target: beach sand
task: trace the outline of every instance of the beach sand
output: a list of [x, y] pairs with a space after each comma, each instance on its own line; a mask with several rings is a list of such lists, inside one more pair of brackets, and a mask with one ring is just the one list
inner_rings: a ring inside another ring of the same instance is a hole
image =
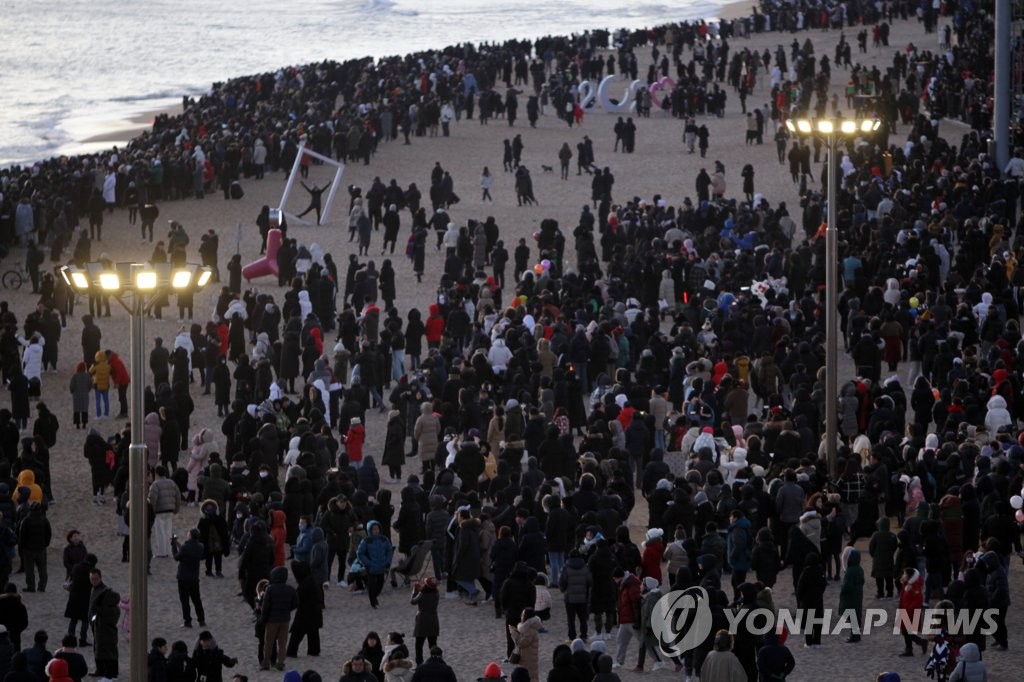
[[[543, 218], [555, 218], [566, 236], [571, 234], [582, 205], [590, 203], [590, 176], [573, 174], [564, 182], [556, 173], [541, 173], [541, 164], [558, 167], [557, 151], [564, 141], [573, 148], [585, 133], [594, 141], [597, 165], [610, 167], [615, 176], [614, 198], [619, 201], [636, 196], [649, 200], [658, 192], [673, 206], [695, 195], [694, 180], [699, 169], [720, 160], [726, 167], [730, 196], [740, 196], [740, 169], [749, 162], [756, 168], [755, 187], [774, 205], [783, 200], [796, 211], [799, 199], [786, 167], [779, 166], [769, 132], [763, 146], [744, 145], [745, 126], [736, 94], [730, 90], [725, 118], [700, 118], [712, 131], [708, 159], [687, 155], [682, 144], [682, 122], [660, 112], [638, 122], [636, 153], [629, 155], [612, 152], [614, 115], [588, 113], [582, 127], [569, 128], [549, 113], [531, 130], [524, 117], [512, 128], [501, 118], [483, 127], [476, 120], [453, 123], [451, 138], [414, 138], [410, 147], [395, 141], [382, 143], [370, 166], [348, 165], [342, 182], [367, 188], [376, 175], [404, 186], [414, 181], [425, 191], [435, 161], [451, 172], [461, 202], [450, 211], [457, 224], [494, 215], [507, 246], [530, 237]], [[49, 553], [51, 579], [46, 594], [24, 595], [31, 617], [31, 629], [47, 628], [54, 649], [67, 624], [62, 618], [65, 594], [60, 588], [60, 556], [65, 532], [73, 526], [83, 530], [87, 546], [99, 556], [107, 584], [127, 595], [127, 565], [118, 563], [120, 544], [112, 505], [93, 508], [82, 451], [85, 432], [73, 430], [67, 386], [72, 368], [80, 357], [80, 319], [88, 305], [80, 301], [61, 341], [60, 372], [43, 376], [44, 398], [62, 422], [59, 443], [51, 455], [58, 504], [50, 512], [55, 537]], [[190, 253], [194, 255], [202, 233], [211, 228], [219, 232], [221, 268], [238, 248], [245, 263], [257, 257], [260, 241], [254, 221], [262, 205], [277, 205], [285, 182], [280, 172], [261, 181], [242, 180], [246, 193], [241, 201], [226, 201], [216, 192], [201, 200], [162, 203], [158, 237], [166, 235], [166, 220], [181, 221], [191, 237]], [[338, 675], [343, 661], [356, 651], [367, 630], [405, 632], [411, 638], [414, 614], [406, 591], [386, 589], [381, 610], [370, 612], [365, 598], [332, 587], [327, 594], [322, 656], [288, 663], [301, 670], [313, 667], [327, 679]], [[878, 634], [851, 648], [841, 644], [842, 637], [827, 637], [821, 650], [806, 650], [791, 638], [798, 667], [793, 679], [865, 680], [884, 670], [896, 670], [907, 679], [921, 679], [924, 658], [897, 659], [902, 643], [896, 635]], [[502, 621], [496, 621], [490, 604], [474, 608], [446, 600], [441, 607], [441, 646], [461, 679], [477, 678], [486, 662], [504, 657]], [[202, 581], [208, 625], [227, 654], [242, 658], [238, 670], [254, 680], [279, 680], [280, 673], [257, 673], [251, 616], [236, 596], [235, 556], [226, 560], [227, 579]], [[183, 638], [191, 647], [196, 631], [182, 630], [174, 581], [174, 561], [156, 558], [150, 588], [150, 637]], [[443, 262], [428, 240], [425, 281], [418, 285], [401, 247], [393, 259], [397, 275], [398, 307], [402, 315], [413, 306], [424, 310], [432, 303]], [[347, 241], [346, 194], [341, 190], [335, 210], [322, 227], [293, 226], [288, 233], [306, 244], [319, 243], [342, 267], [354, 249]], [[147, 259], [152, 249], [128, 223], [126, 210], [107, 217], [104, 242], [93, 245], [94, 258], [102, 252], [117, 261]], [[501, 171], [502, 139], [521, 133], [525, 146], [523, 161], [531, 171], [539, 207], [516, 207], [512, 175]], [[924, 34], [916, 21], [894, 25], [890, 48], [854, 57], [884, 70], [894, 51], [911, 42], [934, 49], [938, 38]], [[112, 305], [113, 317], [99, 320], [104, 344], [127, 358], [127, 318], [118, 305]], [[555, 591], [556, 604], [541, 646], [541, 667], [547, 671], [553, 647], [564, 639], [565, 617]], [[207, 426], [221, 433], [212, 398], [193, 392], [196, 404], [191, 434]], [[794, 35], [773, 33], [731, 40], [732, 50], [772, 48], [792, 42]], [[146, 337], [172, 339], [182, 325], [174, 320], [174, 307], [166, 309], [164, 321], [146, 321]], [[369, 413], [367, 453], [379, 456], [385, 429], [382, 415]], [[820, 54], [833, 54], [839, 31], [798, 33], [801, 42], [810, 36]], [[1009, 654], [985, 655], [991, 678], [1012, 679]], [[26, 287], [3, 294], [22, 318], [36, 303]], [[493, 204], [481, 204], [477, 181], [484, 165], [494, 173]], [[196, 322], [208, 320], [216, 293], [213, 289], [196, 298]], [[794, 605], [787, 571], [776, 588], [776, 606]], [[198, 509], [183, 509], [174, 524], [179, 536], [198, 519]], [[753, 106], [767, 102], [769, 86], [764, 73], [748, 103]], [[630, 521], [638, 540], [645, 525], [646, 506], [640, 501]], [[333, 167], [313, 166], [308, 182], [325, 183], [333, 177]], [[282, 300], [283, 291], [268, 278], [250, 284]], [[964, 126], [943, 122], [941, 132], [957, 145]], [[108, 435], [124, 423], [111, 418], [91, 423]], [[304, 207], [305, 194], [297, 187], [288, 209], [295, 214]], [[1009, 617], [1010, 632], [1020, 632], [1024, 619], [1016, 608]], [[369, 253], [380, 264], [381, 233], [374, 233]], [[834, 68], [832, 89], [841, 93], [847, 74]], [[622, 678], [633, 680], [634, 645]], [[409, 215], [403, 212], [400, 246], [409, 234]], [[1020, 570], [1010, 572], [1015, 595], [1021, 592]], [[122, 679], [127, 679], [127, 648], [122, 641]], [[650, 48], [637, 51], [645, 74]], [[825, 603], [835, 605], [837, 589], [831, 587]], [[907, 132], [905, 127], [890, 139], [897, 144]], [[855, 42], [856, 29], [846, 30], [847, 40]], [[243, 237], [236, 247], [236, 229], [240, 224]], [[405, 471], [419, 473], [418, 463]]]
[[122, 119], [104, 123], [100, 128], [109, 128], [81, 140], [82, 144], [92, 145], [100, 143], [122, 146], [128, 141], [145, 132], [150, 131], [157, 116], [164, 115], [177, 116], [183, 111], [180, 103], [171, 107], [150, 109], [132, 114]]

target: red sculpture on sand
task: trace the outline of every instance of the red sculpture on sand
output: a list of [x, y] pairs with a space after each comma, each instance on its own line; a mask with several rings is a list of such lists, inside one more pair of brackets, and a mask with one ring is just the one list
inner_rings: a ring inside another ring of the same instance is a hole
[[267, 231], [267, 239], [265, 256], [245, 266], [242, 270], [242, 274], [246, 281], [250, 281], [258, 277], [272, 275], [276, 277], [279, 272], [277, 260], [277, 254], [281, 245], [282, 239], [282, 233], [280, 229], [274, 228]]

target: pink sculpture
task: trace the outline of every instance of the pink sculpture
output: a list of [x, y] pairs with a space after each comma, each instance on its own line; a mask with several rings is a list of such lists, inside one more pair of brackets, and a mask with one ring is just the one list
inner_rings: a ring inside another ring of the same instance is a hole
[[280, 229], [274, 228], [267, 231], [266, 255], [242, 268], [242, 274], [246, 281], [250, 281], [258, 277], [272, 275], [276, 277], [279, 272], [277, 260], [277, 254], [281, 245], [282, 239], [282, 233]]

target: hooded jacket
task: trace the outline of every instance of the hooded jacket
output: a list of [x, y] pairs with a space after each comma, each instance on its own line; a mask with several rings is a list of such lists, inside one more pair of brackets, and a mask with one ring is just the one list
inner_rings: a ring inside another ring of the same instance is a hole
[[380, 523], [374, 520], [366, 524], [367, 537], [360, 542], [357, 551], [357, 556], [370, 575], [384, 575], [390, 567], [394, 551], [390, 539], [380, 534], [374, 535], [373, 527], [380, 527]]
[[868, 551], [872, 559], [872, 567], [871, 576], [875, 578], [892, 578], [895, 568], [894, 557], [897, 546], [897, 539], [890, 529], [890, 521], [887, 517], [878, 519], [876, 532], [870, 538]]
[[1000, 427], [1010, 425], [1014, 422], [1007, 408], [1006, 400], [1000, 395], [994, 395], [988, 401], [986, 405], [987, 409], [984, 422], [986, 430], [990, 435], [994, 436]]
[[262, 624], [277, 623], [286, 623], [291, 619], [291, 614], [298, 606], [298, 597], [295, 588], [287, 583], [288, 573], [286, 567], [280, 566], [273, 569], [270, 574], [270, 582], [263, 599], [260, 615]]
[[981, 654], [978, 645], [974, 643], [965, 643], [960, 650], [959, 660], [949, 678], [949, 682], [987, 682], [987, 669], [981, 659]]
[[852, 549], [849, 553], [846, 570], [843, 576], [839, 597], [839, 610], [856, 610], [858, 617], [863, 605], [864, 573], [861, 564], [861, 556], [859, 550]]
[[41, 487], [36, 483], [34, 470], [29, 469], [24, 469], [19, 473], [17, 478], [18, 484], [11, 498], [16, 505], [18, 502], [18, 489], [23, 487], [29, 489], [29, 502], [43, 502], [43, 492]]
[[93, 380], [94, 387], [99, 391], [105, 391], [109, 390], [111, 382], [111, 369], [106, 354], [102, 351], [97, 351], [94, 357], [95, 362], [89, 370]]
[[440, 432], [440, 422], [434, 414], [432, 404], [424, 401], [420, 406], [420, 414], [415, 423], [413, 436], [417, 441], [419, 454], [422, 460], [428, 461], [433, 459], [437, 450]]
[[752, 564], [752, 555], [755, 537], [750, 520], [745, 516], [739, 518], [729, 526], [727, 537], [727, 553], [729, 565], [735, 570], [742, 571], [750, 571]]
[[576, 556], [568, 559], [559, 579], [559, 587], [567, 604], [588, 604], [590, 593], [593, 583], [592, 576], [590, 570], [582, 557]]

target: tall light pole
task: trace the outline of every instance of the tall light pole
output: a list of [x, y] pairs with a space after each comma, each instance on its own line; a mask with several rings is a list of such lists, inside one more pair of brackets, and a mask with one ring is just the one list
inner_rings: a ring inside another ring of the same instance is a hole
[[877, 130], [881, 124], [877, 119], [848, 120], [818, 119], [787, 119], [786, 124], [791, 133], [803, 136], [820, 136], [827, 144], [827, 211], [825, 237], [826, 306], [825, 391], [825, 418], [826, 452], [829, 474], [833, 478], [837, 477], [838, 449], [838, 367], [840, 342], [838, 324], [838, 237], [836, 207], [838, 193], [835, 189], [838, 145], [839, 140], [859, 134], [868, 134]]
[[131, 637], [129, 647], [129, 680], [148, 680], [148, 546], [147, 457], [144, 439], [144, 318], [156, 299], [168, 291], [186, 293], [199, 291], [209, 283], [212, 275], [210, 268], [191, 264], [175, 268], [167, 264], [148, 265], [133, 263], [98, 263], [89, 263], [83, 268], [71, 265], [62, 268], [61, 273], [68, 285], [78, 293], [111, 296], [130, 314], [129, 344], [131, 389], [130, 397], [129, 496], [130, 553], [129, 572], [129, 589], [131, 608]]

